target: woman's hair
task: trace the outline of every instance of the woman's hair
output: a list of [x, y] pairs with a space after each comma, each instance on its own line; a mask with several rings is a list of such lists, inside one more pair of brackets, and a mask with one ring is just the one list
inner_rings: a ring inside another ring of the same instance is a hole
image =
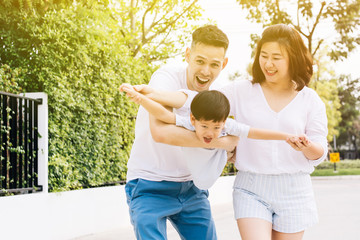
[[207, 45], [218, 47], [223, 47], [226, 53], [227, 47], [228, 49], [229, 41], [227, 35], [217, 27], [213, 25], [206, 25], [202, 27], [200, 27], [193, 32], [192, 37], [192, 46], [196, 45], [197, 43], [201, 43]]
[[200, 92], [196, 95], [192, 101], [190, 106], [192, 115], [194, 116], [196, 120], [201, 120], [218, 122], [225, 121], [229, 114], [230, 110], [230, 106], [229, 101], [224, 94], [218, 91], [214, 90], [208, 90]]
[[305, 45], [300, 35], [296, 30], [289, 26], [284, 24], [277, 24], [268, 27], [263, 31], [261, 39], [258, 41], [256, 51], [254, 62], [252, 67], [253, 83], [260, 83], [265, 81], [265, 77], [261, 69], [259, 62], [259, 58], [262, 47], [264, 43], [273, 42], [277, 42], [283, 50], [284, 49], [288, 53], [289, 59], [289, 70], [291, 79], [296, 83], [297, 89], [298, 91], [309, 84], [311, 77], [313, 73], [312, 60], [311, 54]]

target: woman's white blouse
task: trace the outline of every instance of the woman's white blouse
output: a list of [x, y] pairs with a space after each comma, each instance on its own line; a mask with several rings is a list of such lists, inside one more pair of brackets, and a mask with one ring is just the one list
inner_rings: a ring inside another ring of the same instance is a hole
[[292, 134], [306, 134], [311, 141], [321, 144], [324, 150], [323, 156], [316, 160], [308, 160], [301, 151], [297, 151], [284, 141], [274, 140], [257, 140], [245, 138], [240, 140], [237, 147], [236, 160], [235, 166], [238, 170], [264, 174], [298, 173], [299, 172], [311, 173], [316, 165], [320, 164], [327, 156], [327, 119], [325, 106], [315, 91], [305, 86], [290, 103], [279, 112], [274, 112], [269, 106], [266, 100], [261, 87], [259, 84], [253, 84], [249, 81], [245, 80], [238, 80], [224, 87], [221, 91], [228, 97], [231, 107], [230, 115], [234, 116], [236, 120], [251, 127], [268, 129], [280, 131]]

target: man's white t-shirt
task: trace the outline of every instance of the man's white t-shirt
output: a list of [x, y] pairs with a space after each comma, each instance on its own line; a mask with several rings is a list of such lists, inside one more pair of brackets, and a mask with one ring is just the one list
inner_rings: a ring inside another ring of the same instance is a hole
[[[149, 123], [149, 114], [144, 108], [140, 106], [137, 116], [135, 128], [135, 137], [127, 167], [127, 181], [139, 178], [154, 181], [172, 181], [179, 182], [192, 180], [191, 174], [187, 166], [187, 162], [184, 158], [184, 154], [181, 147], [158, 143], [153, 140], [150, 130]], [[149, 85], [154, 88], [171, 91], [176, 91], [180, 89], [187, 89], [186, 78], [187, 65], [177, 64], [175, 65], [165, 65], [154, 73], [151, 78]], [[183, 116], [189, 112], [183, 111], [175, 111], [176, 113]], [[184, 109], [191, 108], [185, 104]]]

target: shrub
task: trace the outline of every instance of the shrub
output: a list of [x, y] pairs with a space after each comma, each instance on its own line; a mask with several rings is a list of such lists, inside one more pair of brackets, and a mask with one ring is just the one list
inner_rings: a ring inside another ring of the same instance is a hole
[[21, 68], [27, 73], [17, 82], [24, 92], [39, 91], [48, 93], [49, 119], [49, 191], [61, 191], [81, 188], [85, 186], [94, 186], [125, 179], [126, 165], [133, 139], [134, 122], [137, 106], [131, 103], [117, 91], [120, 84], [126, 82], [133, 84], [147, 83], [153, 68], [139, 59], [132, 58], [128, 50], [122, 43], [122, 38], [117, 22], [108, 15], [105, 8], [97, 8], [89, 9], [79, 5], [59, 11], [49, 11], [43, 16], [35, 14], [17, 13], [0, 14], [0, 62], [8, 64], [13, 69]]

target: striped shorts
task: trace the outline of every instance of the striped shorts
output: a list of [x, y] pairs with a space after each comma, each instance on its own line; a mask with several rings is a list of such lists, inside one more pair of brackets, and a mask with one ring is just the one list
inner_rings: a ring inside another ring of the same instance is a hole
[[269, 174], [259, 174], [239, 171], [236, 177], [234, 185], [233, 198], [234, 211], [236, 219], [243, 218], [259, 218], [271, 222], [273, 230], [285, 233], [294, 233], [302, 231], [318, 222], [318, 218], [316, 204], [314, 197], [310, 175], [304, 173], [271, 175]]

